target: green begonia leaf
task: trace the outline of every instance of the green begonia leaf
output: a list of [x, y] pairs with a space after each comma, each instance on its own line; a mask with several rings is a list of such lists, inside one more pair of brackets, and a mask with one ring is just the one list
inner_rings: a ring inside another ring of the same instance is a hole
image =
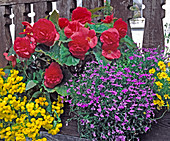
[[38, 81], [32, 80], [31, 80], [27, 83], [25, 91], [26, 90], [27, 91], [31, 89], [37, 85]]
[[121, 42], [119, 43], [125, 43], [128, 48], [130, 49], [137, 48], [137, 46], [131, 38], [127, 35], [119, 41]]
[[103, 60], [103, 65], [106, 66], [106, 65], [111, 63], [112, 61], [109, 60], [105, 58], [102, 54], [102, 50], [100, 46], [102, 45], [98, 45], [94, 48], [93, 52], [97, 61], [100, 62], [98, 61]]
[[40, 91], [35, 92], [32, 96], [32, 98], [37, 98], [42, 95], [42, 92]]
[[63, 64], [61, 63], [59, 57], [60, 59], [60, 45], [59, 47], [58, 42], [56, 42], [52, 47], [51, 46], [49, 51], [45, 51], [41, 48], [36, 48], [36, 52], [44, 53], [45, 55], [50, 57], [52, 59], [59, 63], [61, 65]]
[[102, 24], [99, 25], [95, 24], [97, 25], [89, 24], [87, 25], [91, 28], [89, 29], [94, 29], [96, 33], [100, 33], [104, 32], [104, 31], [109, 29], [110, 28]]
[[64, 47], [63, 43], [62, 45], [61, 43], [60, 55], [60, 59], [61, 63], [67, 65], [68, 66], [72, 66], [73, 65], [74, 66], [78, 64], [80, 59], [78, 59], [72, 56], [71, 53], [70, 53], [68, 48]]
[[67, 96], [68, 94], [67, 95], [67, 90], [68, 88], [66, 86], [63, 85], [55, 87], [55, 91], [62, 96]]

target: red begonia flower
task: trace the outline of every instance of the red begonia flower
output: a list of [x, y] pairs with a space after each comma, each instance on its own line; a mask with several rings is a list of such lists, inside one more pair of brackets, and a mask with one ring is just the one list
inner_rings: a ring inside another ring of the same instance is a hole
[[36, 43], [34, 39], [35, 38], [30, 38], [26, 36], [27, 37], [24, 37], [20, 38], [22, 37], [17, 37], [14, 42], [14, 46], [13, 47], [16, 53], [19, 56], [23, 58], [30, 58], [32, 52], [33, 53], [34, 53], [36, 45]]
[[105, 58], [110, 59], [108, 60], [120, 58], [121, 54], [119, 50], [115, 49], [117, 50], [109, 50], [105, 51], [107, 50], [102, 50], [102, 54]]
[[105, 20], [100, 20], [104, 23], [111, 23], [113, 20], [113, 14], [109, 16], [106, 16]]
[[42, 43], [48, 46], [52, 46], [53, 45], [55, 41], [59, 40], [60, 35], [59, 34], [56, 30], [55, 25], [50, 21], [46, 19], [40, 19], [35, 23], [34, 23], [32, 31], [33, 31], [33, 37], [35, 38], [36, 42], [41, 43]]
[[62, 29], [68, 25], [69, 21], [67, 18], [59, 18], [58, 21], [59, 27]]
[[77, 7], [77, 8], [73, 10], [72, 15], [72, 21], [77, 21], [83, 24], [87, 23], [85, 22], [91, 23], [91, 19], [92, 21], [91, 16], [92, 15], [90, 11], [87, 10], [87, 8], [81, 7]]
[[52, 62], [49, 67], [45, 70], [45, 73], [44, 80], [45, 78], [44, 85], [49, 88], [54, 88], [57, 84], [61, 83], [61, 82], [63, 78], [62, 70], [61, 69], [58, 63], [54, 62]]
[[12, 61], [12, 66], [15, 67], [16, 63], [16, 56], [14, 55], [8, 56], [8, 53], [3, 53], [4, 57], [5, 55], [6, 60], [11, 61]]
[[113, 45], [114, 44], [115, 46], [116, 44], [118, 48], [119, 44], [119, 33], [116, 28], [109, 28], [109, 29], [105, 31], [101, 34], [100, 41], [105, 44], [110, 45], [108, 44]]
[[69, 50], [72, 54], [74, 56], [77, 58], [82, 59], [80, 60], [84, 60], [85, 55], [90, 47], [89, 48], [88, 41], [83, 39], [85, 38], [81, 36], [80, 37], [76, 36], [73, 37], [74, 40], [69, 42], [68, 44]]
[[85, 28], [77, 21], [71, 21], [70, 23], [69, 21], [68, 27], [67, 25], [64, 29], [64, 32], [67, 38], [69, 38], [76, 32], [78, 32], [81, 28]]
[[120, 37], [120, 39], [125, 37], [125, 36], [127, 32], [128, 27], [126, 22], [122, 21], [121, 17], [120, 19], [119, 19], [115, 22], [113, 27], [117, 29], [119, 33]]
[[80, 32], [75, 32], [71, 37], [72, 40], [75, 40], [75, 37], [77, 41], [79, 38], [80, 37], [85, 39], [83, 40], [87, 40], [88, 42], [88, 46], [91, 48], [95, 47], [97, 44], [98, 39], [96, 35], [95, 30], [90, 30], [87, 28], [82, 28], [78, 31]]

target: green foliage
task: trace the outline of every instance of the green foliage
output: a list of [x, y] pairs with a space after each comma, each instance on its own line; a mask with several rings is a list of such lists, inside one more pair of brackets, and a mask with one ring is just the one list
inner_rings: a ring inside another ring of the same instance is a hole
[[106, 66], [106, 65], [111, 63], [112, 61], [109, 60], [105, 58], [102, 54], [101, 48], [98, 42], [98, 45], [94, 48], [93, 52], [95, 56], [97, 61], [99, 62], [101, 59], [103, 61], [103, 65]]
[[28, 81], [28, 82], [26, 86], [26, 91], [30, 90], [31, 89], [37, 85], [37, 81], [33, 80], [32, 80]]
[[13, 46], [9, 49], [8, 56], [10, 56], [14, 54], [16, 54], [16, 52], [14, 50]]
[[92, 25], [94, 24], [89, 24], [87, 25], [91, 28], [89, 29], [94, 29], [96, 33], [102, 33], [104, 31], [109, 29], [110, 28], [103, 24], [98, 24]]
[[51, 20], [55, 26], [58, 32], [59, 31], [61, 30], [58, 24], [59, 15], [55, 9], [50, 16], [49, 18], [50, 22]]
[[127, 35], [119, 41], [121, 42], [119, 43], [123, 43], [130, 49], [136, 49], [137, 48], [137, 44], [135, 44], [133, 40]]
[[71, 53], [70, 53], [68, 48], [67, 48], [62, 44], [61, 43], [60, 55], [60, 59], [61, 63], [67, 65], [68, 66], [72, 66], [73, 65], [74, 66], [78, 64], [80, 59], [78, 59], [72, 56]]

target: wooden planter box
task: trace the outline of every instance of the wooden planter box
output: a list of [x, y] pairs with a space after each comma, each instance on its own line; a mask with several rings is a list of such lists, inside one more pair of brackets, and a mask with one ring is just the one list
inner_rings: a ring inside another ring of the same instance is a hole
[[[77, 123], [78, 122], [74, 121], [69, 122], [68, 126], [66, 126], [66, 123], [65, 123], [68, 118], [72, 118], [70, 117], [73, 115], [69, 116], [69, 106], [66, 102], [65, 106], [65, 110], [64, 113], [61, 117], [62, 123], [63, 123], [63, 127], [61, 129], [60, 133], [54, 136], [50, 135], [46, 132], [41, 132], [41, 134], [42, 136], [47, 138], [48, 140], [49, 141], [90, 141], [86, 139], [81, 139], [79, 136], [77, 125]], [[157, 120], [157, 123], [153, 123], [152, 127], [151, 125], [151, 131], [150, 129], [147, 133], [139, 135], [140, 139], [140, 141], [169, 141], [170, 139], [170, 112], [166, 112], [166, 114], [161, 119]], [[158, 111], [155, 112], [156, 116], [156, 118], [160, 117], [163, 114], [164, 110], [162, 110], [158, 112]]]

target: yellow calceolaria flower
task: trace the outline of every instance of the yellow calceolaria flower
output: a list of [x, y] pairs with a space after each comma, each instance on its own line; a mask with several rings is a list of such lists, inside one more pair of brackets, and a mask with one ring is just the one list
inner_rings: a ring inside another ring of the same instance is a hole
[[165, 105], [165, 102], [162, 100], [158, 103], [159, 107], [161, 107]]
[[167, 81], [170, 81], [170, 77], [167, 77]]
[[151, 74], [154, 74], [155, 73], [155, 69], [153, 68], [149, 70], [150, 75]]
[[165, 94], [164, 97], [166, 99], [170, 99], [169, 95], [167, 94]]
[[158, 64], [158, 65], [160, 68], [160, 69], [164, 67], [166, 67], [166, 66], [163, 61], [159, 61]]
[[159, 100], [163, 100], [162, 99], [161, 95], [157, 94], [156, 95]]
[[164, 72], [166, 72], [166, 66], [164, 67], [163, 67], [160, 69]]
[[158, 79], [162, 79], [161, 73], [160, 72], [158, 73], [157, 74]]
[[168, 67], [170, 67], [170, 62], [168, 62]]
[[28, 112], [31, 112], [32, 111], [34, 107], [34, 103], [33, 102], [31, 103], [27, 103], [26, 106]]
[[161, 74], [160, 74], [162, 78], [167, 78], [168, 76], [166, 72], [161, 72]]
[[5, 75], [5, 71], [4, 73], [3, 68], [0, 68], [0, 77]]
[[52, 129], [47, 132], [50, 134], [55, 135], [60, 131], [57, 127], [54, 129]]
[[[19, 71], [15, 70], [11, 70], [9, 75], [6, 79], [0, 76], [0, 120], [2, 121], [0, 124], [0, 138], [5, 140], [8, 141], [26, 141], [26, 137], [32, 138], [33, 141], [47, 141], [47, 139], [46, 138], [40, 139], [38, 139], [40, 136], [39, 132], [41, 127], [43, 127], [53, 134], [57, 134], [60, 130], [58, 129], [62, 127], [62, 123], [58, 123], [58, 120], [57, 124], [54, 128], [54, 121], [60, 117], [60, 114], [64, 111], [61, 109], [64, 105], [63, 104], [63, 99], [59, 97], [57, 102], [55, 102], [55, 106], [53, 103], [53, 107], [56, 112], [52, 112], [50, 115], [46, 110], [46, 109], [49, 104], [46, 98], [44, 97], [40, 97], [33, 102], [29, 102], [27, 101], [27, 97], [25, 95], [23, 98], [14, 96], [17, 93], [21, 93], [25, 91], [25, 83], [21, 82], [23, 78], [20, 76], [18, 76]], [[31, 119], [27, 118], [31, 116]]]
[[163, 84], [159, 81], [156, 81], [155, 83], [158, 87], [162, 88]]

